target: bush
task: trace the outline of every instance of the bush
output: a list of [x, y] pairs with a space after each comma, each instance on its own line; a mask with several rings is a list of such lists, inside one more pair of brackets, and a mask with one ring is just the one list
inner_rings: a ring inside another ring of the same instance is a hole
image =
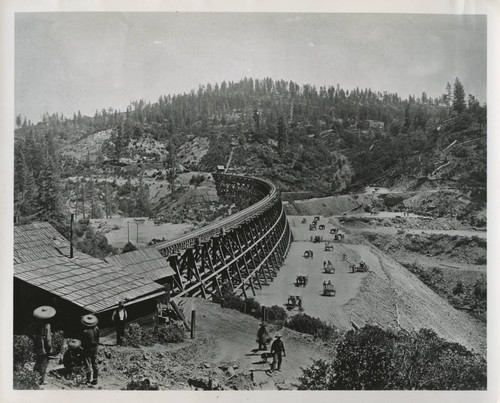
[[267, 309], [267, 317], [268, 321], [285, 321], [287, 317], [287, 313], [285, 309], [279, 306], [275, 305], [268, 308]]
[[130, 252], [132, 251], [136, 251], [137, 249], [138, 248], [129, 241], [124, 247], [121, 254]]
[[126, 390], [159, 390], [159, 389], [158, 385], [154, 385], [148, 380], [150, 379], [144, 379], [142, 380], [133, 380], [128, 383], [127, 382]]
[[14, 335], [14, 344], [13, 359], [14, 367], [23, 367], [27, 363], [32, 362], [36, 359], [33, 351], [34, 347], [33, 344], [33, 340], [27, 336], [23, 335]]
[[462, 282], [460, 281], [458, 281], [456, 285], [453, 289], [452, 292], [454, 295], [461, 294], [464, 292], [464, 287]]
[[[225, 309], [226, 308], [238, 310], [242, 312], [244, 311], [244, 301], [235, 295], [233, 294], [228, 294], [224, 296], [224, 301], [223, 305]], [[215, 297], [213, 302], [218, 302], [216, 301], [215, 301]]]
[[246, 306], [246, 313], [255, 317], [260, 318], [261, 316], [261, 308], [262, 310], [260, 303], [253, 298], [246, 298], [244, 301], [244, 310]]
[[38, 375], [30, 367], [33, 363], [35, 359], [35, 355], [33, 351], [34, 348], [32, 339], [30, 337], [23, 335], [14, 335], [13, 346], [14, 349], [13, 354], [13, 362], [14, 366], [13, 377], [13, 387], [17, 390], [39, 390]]
[[172, 325], [161, 326], [156, 329], [156, 337], [160, 343], [178, 343], [184, 341], [186, 338], [186, 334], [182, 325], [176, 325], [174, 324]]
[[331, 362], [317, 361], [310, 367], [303, 369], [303, 376], [299, 378], [298, 389], [363, 390], [484, 390], [486, 386], [486, 362], [484, 358], [469, 351], [464, 347], [456, 343], [451, 343], [441, 338], [432, 330], [422, 329], [418, 332], [402, 331], [395, 333], [373, 326], [366, 326], [361, 329], [347, 332], [337, 347], [335, 359]]
[[183, 341], [187, 338], [183, 327], [175, 324], [165, 325], [160, 326], [144, 331], [140, 325], [136, 323], [132, 323], [126, 328], [125, 335], [125, 345], [134, 347], [145, 346], [151, 346], [157, 343], [178, 343]]
[[18, 366], [20, 367], [15, 367], [13, 377], [13, 388], [16, 390], [40, 390], [39, 383], [39, 374], [30, 369], [29, 369], [24, 366]]
[[309, 334], [321, 339], [325, 341], [331, 340], [336, 334], [335, 328], [329, 325], [317, 318], [315, 318], [303, 313], [301, 313], [294, 316], [285, 323], [285, 326], [293, 330], [303, 333]]
[[53, 333], [52, 338], [52, 348], [51, 355], [56, 355], [61, 353], [63, 348], [64, 342], [64, 332], [60, 330]]
[[126, 327], [125, 332], [125, 337], [124, 344], [130, 346], [134, 347], [138, 347], [142, 344], [142, 340], [143, 334], [142, 328], [139, 324], [135, 323], [132, 323]]

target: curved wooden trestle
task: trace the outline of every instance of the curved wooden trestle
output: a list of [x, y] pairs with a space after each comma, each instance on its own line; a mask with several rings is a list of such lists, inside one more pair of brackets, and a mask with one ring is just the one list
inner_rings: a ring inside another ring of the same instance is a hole
[[218, 194], [220, 198], [239, 202], [246, 200], [251, 206], [218, 222], [186, 235], [176, 240], [154, 245], [168, 260], [175, 272], [173, 293], [174, 299], [183, 296], [197, 296], [210, 299], [224, 287], [228, 287], [239, 295], [248, 297], [256, 295], [256, 291], [272, 281], [281, 267], [288, 252], [292, 236], [279, 193], [272, 183], [261, 179], [227, 174], [214, 174]]

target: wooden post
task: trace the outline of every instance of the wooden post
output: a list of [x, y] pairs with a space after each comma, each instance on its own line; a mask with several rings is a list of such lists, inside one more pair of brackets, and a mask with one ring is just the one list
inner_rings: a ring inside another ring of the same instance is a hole
[[191, 339], [194, 339], [195, 337], [195, 328], [196, 312], [197, 311], [193, 310], [191, 312]]
[[168, 282], [165, 286], [166, 297], [165, 304], [167, 305], [167, 309], [170, 303], [171, 287], [171, 286]]
[[70, 222], [70, 258], [73, 258], [73, 229], [74, 215], [75, 214], [71, 213]]
[[261, 318], [263, 322], [266, 322], [267, 311], [265, 306], [261, 306]]

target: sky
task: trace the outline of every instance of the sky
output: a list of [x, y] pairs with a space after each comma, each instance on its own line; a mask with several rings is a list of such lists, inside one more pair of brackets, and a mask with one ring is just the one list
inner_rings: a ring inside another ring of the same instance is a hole
[[339, 85], [344, 89], [367, 88], [377, 91], [397, 92], [402, 98], [423, 93], [435, 97], [444, 93], [447, 82], [453, 83], [458, 76], [467, 94], [472, 93], [482, 102], [486, 102], [486, 64], [487, 58], [486, 17], [477, 15], [282, 13], [112, 13], [67, 12], [63, 13], [17, 13], [15, 19], [15, 112], [34, 122], [39, 121], [43, 113], [61, 113], [71, 118], [76, 111], [93, 116], [96, 110], [112, 108], [124, 111], [131, 101], [142, 99], [154, 102], [162, 95], [188, 92], [208, 83], [239, 80], [244, 77], [292, 80], [300, 85], [311, 84], [318, 86]]

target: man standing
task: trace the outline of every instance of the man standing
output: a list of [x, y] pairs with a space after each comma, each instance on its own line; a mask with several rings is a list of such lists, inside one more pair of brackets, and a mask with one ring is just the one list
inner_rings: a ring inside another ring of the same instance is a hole
[[124, 307], [124, 301], [120, 301], [117, 309], [115, 309], [112, 315], [112, 320], [114, 323], [117, 339], [117, 345], [122, 345], [124, 335], [125, 331], [125, 325], [127, 317], [127, 312]]
[[286, 356], [284, 345], [281, 339], [281, 335], [279, 333], [274, 337], [276, 338], [273, 342], [271, 346], [271, 352], [273, 356], [272, 370], [276, 369], [279, 371], [281, 371], [282, 356]]
[[40, 378], [39, 385], [45, 385], [45, 376], [52, 347], [52, 338], [51, 327], [49, 321], [55, 314], [56, 312], [54, 308], [49, 306], [41, 306], [34, 310], [33, 315], [36, 320], [35, 329], [33, 336], [34, 344], [34, 350], [36, 357], [34, 368], [34, 371], [40, 373]]
[[267, 350], [267, 348], [268, 338], [270, 342], [270, 340], [269, 335], [265, 326], [265, 322], [262, 322], [258, 330], [257, 336], [257, 340], [259, 345], [259, 350]]
[[99, 338], [98, 318], [92, 314], [87, 314], [80, 319], [84, 327], [81, 340], [81, 344], [83, 351], [83, 355], [87, 371], [87, 384], [97, 385], [98, 379], [97, 354], [98, 350]]

